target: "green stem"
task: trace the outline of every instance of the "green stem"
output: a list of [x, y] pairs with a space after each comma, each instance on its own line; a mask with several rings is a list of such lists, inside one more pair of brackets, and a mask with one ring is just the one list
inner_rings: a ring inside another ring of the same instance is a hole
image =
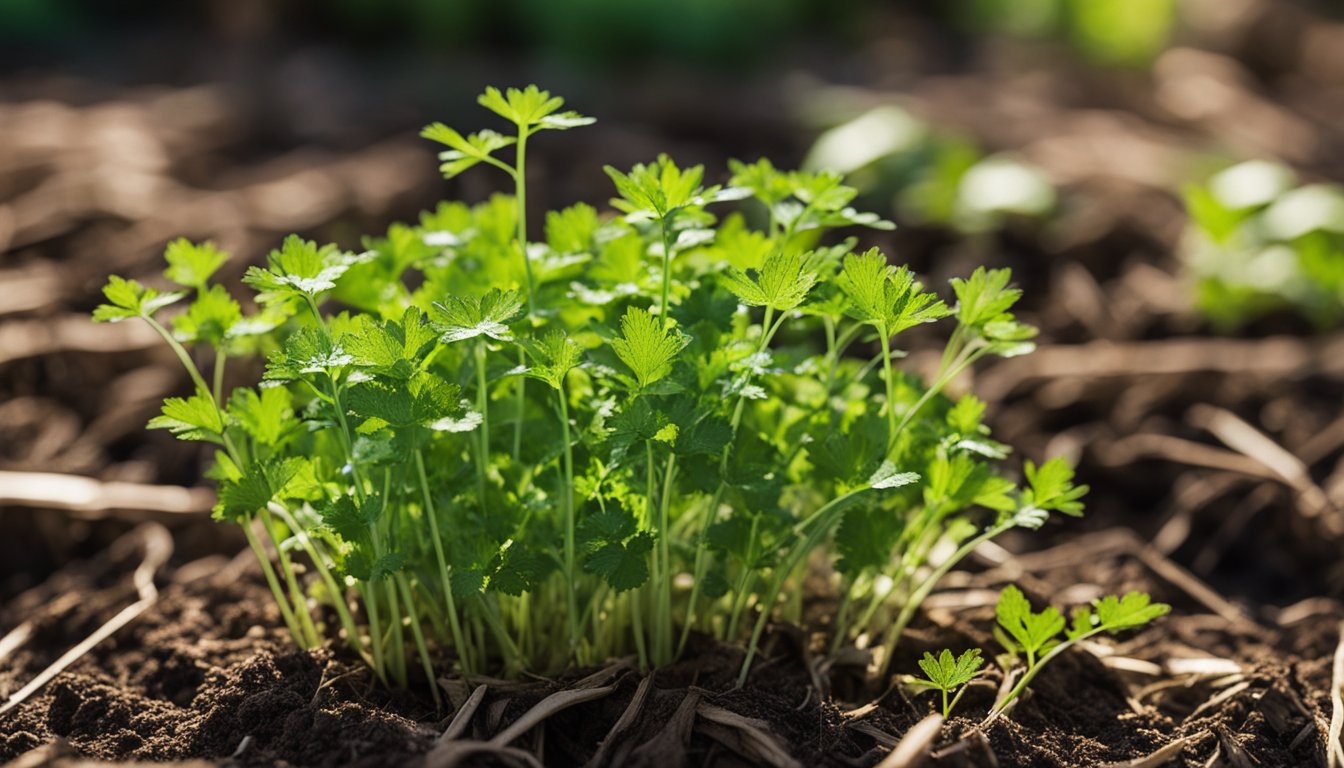
[[569, 643], [570, 653], [573, 654], [579, 643], [579, 623], [577, 599], [576, 545], [575, 540], [576, 519], [574, 501], [573, 452], [570, 433], [568, 404], [563, 380], [557, 391], [560, 409], [563, 450], [563, 469], [564, 475], [562, 508], [565, 519], [564, 563], [567, 586], [567, 596]]
[[411, 591], [404, 574], [400, 572], [396, 574], [396, 579], [401, 588], [410, 618], [410, 627], [437, 712], [442, 710], [442, 704], [433, 670], [433, 665], [423, 635]]
[[444, 553], [435, 509], [424, 465], [423, 453], [418, 447], [414, 452], [415, 464], [425, 507], [425, 515], [429, 523], [431, 539], [436, 558], [442, 587], [444, 591], [447, 613], [451, 632], [464, 672], [469, 674], [472, 670], [472, 654], [462, 631], [452, 590], [449, 569]]
[[1010, 522], [995, 526], [966, 542], [932, 572], [909, 596], [896, 620], [887, 628], [883, 646], [884, 652], [878, 675], [879, 679], [884, 678], [889, 668], [894, 651], [901, 635], [926, 597], [947, 572], [982, 543], [989, 540], [1014, 526]]
[[300, 626], [308, 639], [307, 646], [314, 647], [320, 644], [320, 637], [307, 606], [307, 601], [302, 589], [297, 580], [292, 563], [287, 554], [275, 537], [272, 522], [267, 511], [263, 508], [260, 512], [260, 520], [263, 528], [275, 549], [282, 573], [286, 582]]
[[527, 191], [525, 167], [527, 138], [530, 134], [525, 127], [520, 127], [516, 147], [515, 169], [513, 175], [515, 183], [515, 198], [517, 213], [517, 241], [524, 264], [528, 291], [528, 317], [534, 316], [536, 310], [535, 299], [536, 286], [527, 247]]
[[671, 534], [669, 521], [672, 489], [676, 466], [676, 453], [669, 453], [664, 478], [659, 510], [659, 545], [663, 571], [661, 583], [658, 588], [658, 602], [657, 606], [660, 631], [659, 644], [665, 657], [659, 663], [671, 663], [674, 657], [673, 650], [672, 591], [674, 576], [671, 560], [671, 551], [670, 542]]
[[[297, 523], [286, 508], [273, 501], [267, 509], [275, 511], [289, 528], [311, 560], [318, 575], [325, 585], [332, 597], [332, 604], [347, 635], [347, 639], [352, 648], [367, 662], [371, 662], [368, 652], [364, 649], [357, 626], [345, 602], [344, 590], [338, 585], [306, 531]], [[263, 524], [269, 527], [267, 520], [263, 516]], [[263, 510], [263, 515], [267, 514], [267, 510]]]
[[1103, 632], [1104, 628], [1099, 627], [1087, 633], [1064, 641], [1043, 656], [1034, 664], [1029, 664], [1025, 674], [1003, 699], [994, 705], [990, 712], [990, 719], [1006, 710], [1009, 704], [1021, 695], [1039, 672], [1053, 659], [1078, 643]]
[[[520, 126], [516, 146], [515, 167], [512, 174], [515, 182], [515, 201], [517, 209], [517, 238], [519, 250], [524, 264], [527, 284], [527, 316], [529, 320], [536, 316], [536, 301], [535, 296], [537, 288], [528, 251], [527, 232], [527, 212], [526, 149], [529, 132], [526, 126]], [[512, 455], [515, 462], [519, 460], [521, 449], [523, 425], [526, 401], [526, 377], [519, 377], [517, 400], [517, 419], [515, 423]], [[526, 364], [525, 352], [520, 349], [520, 365]]]
[[[208, 395], [213, 391], [206, 382], [190, 355], [180, 342], [176, 340], [168, 330], [155, 319], [147, 315], [142, 315], [143, 319], [161, 336], [174, 352], [187, 371], [198, 390]], [[217, 409], [219, 405], [217, 400], [215, 404]]]
[[215, 350], [215, 361], [212, 373], [213, 393], [213, 398], [217, 405], [223, 403], [223, 383], [226, 364], [226, 354], [222, 347]]
[[879, 328], [879, 333], [881, 337], [881, 342], [886, 391], [886, 410], [889, 440], [888, 445], [894, 445], [897, 432], [895, 389], [895, 383], [891, 360], [890, 340], [884, 328]]
[[[677, 647], [677, 657], [683, 652], [694, 624], [700, 596], [701, 584], [708, 566], [707, 545], [708, 530], [713, 523], [727, 485], [727, 469], [732, 447], [745, 412], [746, 399], [744, 395], [738, 395], [730, 425], [730, 439], [721, 452], [719, 469], [721, 479], [700, 523], [693, 572], [692, 589], [687, 606], [687, 614]], [[767, 305], [761, 327], [762, 331], [755, 354], [763, 353], [785, 320], [784, 314], [772, 325], [774, 309]]]
[[737, 638], [741, 614], [745, 608], [750, 588], [756, 574], [753, 565], [756, 559], [756, 547], [760, 518], [758, 514], [752, 517], [748, 541], [747, 559], [743, 564], [743, 569], [737, 592], [734, 598], [729, 620], [723, 638], [725, 642], [734, 642]]
[[663, 262], [660, 311], [660, 329], [665, 328], [670, 311], [669, 305], [672, 251], [669, 229], [669, 218], [674, 214], [670, 212], [660, 217], [661, 237], [663, 245]]
[[295, 643], [301, 648], [312, 647], [307, 641], [280, 584], [268, 555], [252, 530], [250, 518], [242, 521], [242, 528], [248, 543], [258, 561], [262, 567], [263, 573], [275, 599], [283, 620]]
[[753, 660], [759, 648], [759, 642], [788, 577], [808, 553], [818, 545], [838, 520], [838, 513], [849, 499], [867, 489], [862, 488], [845, 493], [824, 505], [794, 527], [794, 531], [800, 533], [810, 527], [811, 531], [806, 538], [795, 542], [786, 557], [776, 566], [766, 593], [770, 597], [760, 602], [760, 613], [754, 627], [745, 657], [736, 683], [739, 688], [745, 684]]
[[488, 395], [485, 342], [483, 340], [476, 343], [475, 356], [477, 383], [477, 407], [481, 414], [482, 422], [478, 429], [478, 445], [479, 457], [476, 463], [479, 500], [482, 514], [488, 517], [487, 500], [487, 469], [489, 462], [489, 436]]

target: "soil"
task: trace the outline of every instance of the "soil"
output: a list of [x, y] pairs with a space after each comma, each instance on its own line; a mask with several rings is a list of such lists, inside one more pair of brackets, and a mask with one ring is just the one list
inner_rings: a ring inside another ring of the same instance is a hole
[[[268, 592], [247, 552], [232, 560], [214, 555], [162, 572], [159, 599], [129, 627], [93, 649], [4, 719], [0, 760], [60, 755], [47, 745], [57, 739], [67, 754], [111, 760], [174, 761], [201, 759], [220, 765], [376, 766], [478, 764], [513, 764], [499, 749], [472, 753], [556, 692], [602, 688], [599, 698], [555, 712], [512, 742], [552, 765], [606, 765], [753, 765], [778, 756], [743, 734], [758, 735], [797, 765], [859, 766], [876, 764], [935, 705], [930, 695], [852, 686], [847, 694], [819, 697], [810, 666], [818, 661], [807, 649], [823, 635], [777, 627], [745, 688], [733, 689], [742, 651], [699, 638], [680, 663], [657, 672], [642, 697], [643, 677], [625, 660], [551, 681], [442, 680], [443, 691], [458, 708], [480, 684], [486, 691], [452, 742], [439, 742], [449, 714], [406, 692], [389, 691], [341, 649], [296, 650], [286, 641]], [[1326, 765], [1319, 731], [1329, 718], [1330, 661], [1344, 614], [1338, 608], [1289, 614], [1287, 624], [1218, 616], [1187, 590], [1194, 581], [1173, 584], [1134, 556], [1129, 535], [1106, 531], [1062, 548], [1036, 553], [1015, 580], [1036, 600], [1078, 602], [1103, 589], [1145, 588], [1176, 610], [1154, 628], [1097, 649], [1064, 654], [1036, 680], [1032, 694], [1007, 717], [982, 725], [1000, 679], [994, 671], [971, 687], [932, 753], [934, 766], [1093, 766], [1139, 759], [1181, 739], [1180, 765]], [[13, 690], [134, 598], [127, 575], [138, 562], [134, 546], [118, 546], [112, 555], [71, 567], [12, 602], [2, 616], [8, 625], [20, 616], [33, 627], [32, 638], [11, 656], [0, 676], [0, 690]], [[941, 594], [897, 651], [894, 669], [908, 670], [924, 651], [975, 644], [993, 649], [991, 589], [1006, 583], [1003, 569], [986, 568]], [[833, 692], [853, 680], [852, 669], [815, 670]], [[1217, 666], [1199, 673], [1179, 666], [1189, 658]], [[738, 727], [722, 725], [723, 711], [741, 717]]]
[[[1011, 221], [999, 232], [968, 237], [938, 227], [907, 226], [872, 240], [937, 284], [980, 263], [1012, 267], [1025, 293], [1023, 317], [1043, 329], [1036, 355], [984, 365], [965, 385], [987, 400], [996, 437], [1027, 457], [1067, 454], [1091, 488], [1086, 518], [1011, 539], [948, 577], [899, 645], [892, 669], [912, 672], [924, 650], [998, 646], [990, 634], [993, 592], [1008, 582], [1062, 607], [1112, 592], [1143, 588], [1175, 609], [1152, 628], [1064, 654], [1009, 716], [981, 725], [1000, 681], [992, 671], [968, 690], [925, 766], [1284, 766], [1325, 766], [1332, 658], [1341, 639], [1344, 509], [1344, 338], [1287, 315], [1265, 318], [1233, 334], [1219, 333], [1190, 309], [1180, 258], [1179, 174], [1205, 152], [1281, 157], [1310, 177], [1344, 181], [1343, 60], [1327, 55], [1342, 26], [1310, 1], [1238, 0], [1238, 13], [1202, 30], [1192, 15], [1185, 41], [1144, 76], [1080, 69], [1058, 51], [1001, 43], [974, 47], [924, 12], [894, 10], [872, 23], [870, 46], [804, 66], [851, 88], [799, 95], [801, 80], [774, 72], [709, 84], [675, 72], [628, 74], [640, 88], [553, 85], [603, 121], [535, 153], [537, 210], [610, 196], [599, 162], [627, 165], [661, 151], [720, 170], [728, 156], [771, 156], [781, 168], [797, 164], [807, 143], [796, 106], [815, 95], [861, 107], [896, 99], [936, 124], [1036, 162], [1060, 184], [1065, 204], [1046, 226]], [[170, 528], [175, 554], [155, 576], [158, 597], [125, 627], [94, 647], [0, 721], [0, 760], [29, 766], [201, 760], [205, 765], [585, 765], [875, 765], [936, 706], [930, 695], [873, 686], [859, 658], [821, 664], [827, 606], [817, 605], [807, 627], [775, 627], [745, 689], [732, 689], [741, 651], [700, 640], [683, 661], [647, 681], [625, 661], [547, 681], [441, 680], [452, 710], [380, 684], [341, 648], [294, 651], [240, 536], [201, 513], [19, 503], [0, 510], [0, 631], [30, 628], [27, 642], [0, 651], [0, 695], [7, 696], [136, 598], [139, 526], [151, 518]], [[420, 63], [386, 90], [358, 61], [308, 49], [256, 65], [266, 82], [173, 88], [111, 85], [85, 75], [0, 80], [0, 360], [0, 471], [64, 473], [144, 486], [199, 485], [203, 456], [142, 428], [161, 398], [189, 386], [158, 340], [85, 320], [108, 270], [145, 278], [170, 236], [213, 237], [239, 255], [229, 280], [289, 231], [349, 244], [448, 195], [478, 200], [493, 189], [468, 177], [446, 191], [415, 128], [471, 100], [440, 85], [463, 80], [453, 62]], [[1231, 416], [1299, 461], [1304, 472], [1287, 478], [1228, 434]], [[1219, 84], [1227, 104], [1193, 111], [1172, 96], [1195, 82]], [[348, 76], [336, 99], [308, 79], [331, 64]], [[550, 713], [501, 747], [488, 741], [542, 710]], [[518, 72], [512, 61], [478, 61], [465, 71]], [[551, 696], [568, 691], [592, 698], [553, 712]], [[310, 99], [310, 122], [290, 113], [296, 93]], [[926, 357], [916, 343], [908, 364], [917, 371]]]

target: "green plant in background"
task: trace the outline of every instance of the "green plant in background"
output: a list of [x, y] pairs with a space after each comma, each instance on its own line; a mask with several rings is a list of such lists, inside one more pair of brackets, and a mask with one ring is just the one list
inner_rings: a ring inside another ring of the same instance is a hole
[[[853, 253], [854, 240], [823, 243], [837, 227], [891, 225], [850, 205], [857, 192], [833, 172], [780, 172], [767, 161], [736, 163], [729, 186], [705, 185], [703, 168], [681, 168], [666, 156], [626, 173], [609, 169], [619, 195], [615, 217], [583, 204], [550, 213], [534, 239], [526, 227], [526, 143], [538, 131], [587, 124], [547, 92], [531, 88], [486, 91], [480, 102], [515, 126], [513, 136], [429, 126], [424, 135], [445, 145], [445, 176], [488, 164], [512, 177], [516, 193], [472, 205], [447, 201], [410, 226], [397, 224], [356, 253], [292, 236], [243, 277], [259, 309], [249, 314], [213, 276], [226, 256], [212, 245], [176, 241], [167, 251], [169, 293], [113, 276], [94, 319], [147, 321], [176, 353], [196, 386], [190, 397], [168, 399], [150, 426], [215, 446], [216, 517], [242, 525], [290, 633], [305, 648], [333, 638], [347, 644], [387, 682], [406, 686], [416, 665], [430, 681], [441, 664], [463, 672], [548, 673], [633, 652], [646, 667], [675, 661], [693, 630], [747, 646], [744, 681], [770, 620], [801, 621], [802, 578], [823, 562], [842, 596], [835, 646], [883, 644], [875, 663], [884, 671], [901, 632], [939, 579], [975, 546], [1010, 529], [1039, 527], [1052, 512], [1080, 515], [1083, 492], [1061, 459], [1027, 467], [1022, 489], [996, 471], [1007, 452], [983, 424], [984, 404], [969, 395], [950, 401], [941, 390], [981, 357], [1029, 353], [1035, 331], [1010, 313], [1019, 297], [1007, 270], [979, 270], [952, 283], [951, 306], [877, 251]], [[899, 370], [897, 341], [914, 325], [952, 324], [940, 367], [928, 384]], [[267, 357], [261, 386], [223, 390], [226, 361], [255, 353]], [[752, 230], [740, 212], [719, 220], [709, 206], [750, 198], [764, 208], [763, 227]], [[170, 305], [187, 305], [165, 325]]]
[[1297, 186], [1294, 173], [1286, 167], [1266, 161], [1250, 161], [1222, 170], [1203, 184], [1190, 185], [1184, 193], [1189, 222], [1183, 246], [1185, 260], [1196, 281], [1196, 305], [1216, 326], [1231, 331], [1267, 314], [1293, 310], [1322, 328], [1336, 326], [1344, 317], [1344, 187], [1322, 183]]
[[1048, 37], [1064, 41], [1090, 61], [1102, 65], [1124, 67], [1144, 67], [1170, 45], [1178, 20], [1178, 0], [962, 0], [953, 6], [959, 22], [973, 30], [995, 32], [1030, 38]]
[[803, 162], [806, 168], [828, 168], [847, 174], [850, 182], [868, 199], [889, 199], [903, 221], [948, 227], [968, 235], [999, 229], [1010, 219], [1039, 220], [1054, 212], [1057, 195], [1054, 187], [1042, 171], [1029, 164], [1007, 155], [987, 155], [971, 141], [949, 133], [935, 131], [899, 107], [888, 105], [867, 111], [820, 134]]

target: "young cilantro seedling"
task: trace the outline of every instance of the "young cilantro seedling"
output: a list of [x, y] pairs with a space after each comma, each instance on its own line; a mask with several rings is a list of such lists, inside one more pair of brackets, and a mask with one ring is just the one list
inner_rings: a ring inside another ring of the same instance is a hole
[[[959, 657], [954, 656], [951, 650], [945, 649], [936, 657], [931, 653], [925, 652], [924, 657], [917, 662], [925, 675], [925, 679], [916, 679], [914, 683], [940, 691], [942, 700], [942, 715], [945, 720], [965, 692], [967, 686], [978, 674], [985, 660], [981, 657], [982, 649], [975, 648], [964, 651]], [[948, 696], [955, 692], [950, 700]]]
[[1113, 634], [1142, 626], [1170, 612], [1170, 606], [1163, 603], [1154, 603], [1146, 593], [1130, 592], [1122, 596], [1110, 595], [1095, 601], [1091, 607], [1081, 606], [1073, 612], [1071, 622], [1067, 628], [1063, 615], [1051, 605], [1039, 612], [1033, 612], [1029, 601], [1016, 586], [1010, 585], [1001, 592], [996, 608], [997, 625], [995, 629], [996, 637], [1011, 656], [1024, 655], [1024, 665], [1021, 677], [1013, 687], [998, 699], [991, 710], [991, 718], [1003, 712], [1020, 697], [1041, 669], [1053, 659], [1078, 643], [1104, 632]]

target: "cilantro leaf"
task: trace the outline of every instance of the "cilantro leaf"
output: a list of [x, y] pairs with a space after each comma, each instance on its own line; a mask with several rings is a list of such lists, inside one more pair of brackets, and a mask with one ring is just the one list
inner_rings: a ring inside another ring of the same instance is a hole
[[1097, 627], [1111, 633], [1144, 625], [1170, 612], [1171, 606], [1164, 603], [1153, 603], [1150, 596], [1144, 592], [1131, 591], [1120, 597], [1108, 595], [1095, 603], [1095, 622]]
[[805, 268], [805, 258], [797, 251], [777, 249], [767, 256], [761, 269], [753, 275], [730, 266], [721, 278], [725, 287], [736, 295], [743, 303], [753, 306], [766, 306], [782, 312], [790, 311], [803, 303], [808, 293], [818, 280], [818, 274]]
[[285, 488], [299, 471], [303, 460], [296, 458], [289, 458], [253, 463], [244, 470], [238, 480], [222, 483], [215, 511], [215, 518], [239, 521], [265, 507]]
[[516, 143], [516, 138], [502, 135], [494, 131], [485, 130], [465, 136], [437, 121], [423, 129], [420, 135], [425, 138], [448, 146], [452, 149], [440, 153], [439, 158], [442, 162], [439, 168], [445, 178], [451, 179], [490, 157], [495, 151]]
[[336, 281], [354, 265], [369, 261], [375, 256], [370, 253], [356, 254], [340, 251], [333, 245], [319, 246], [314, 242], [305, 240], [296, 235], [290, 235], [283, 242], [281, 248], [269, 252], [267, 268], [249, 267], [242, 281], [258, 291], [257, 302], [263, 304], [278, 303], [306, 297], [311, 298], [336, 287]]
[[98, 305], [93, 314], [93, 321], [98, 322], [118, 322], [126, 319], [139, 317], [150, 318], [159, 310], [180, 300], [185, 296], [186, 292], [176, 292], [162, 293], [155, 289], [143, 286], [139, 282], [112, 275], [102, 290], [109, 303]]
[[289, 381], [302, 379], [309, 375], [319, 373], [330, 373], [353, 362], [353, 357], [345, 352], [340, 343], [333, 341], [329, 335], [316, 328], [302, 328], [289, 336], [280, 349], [274, 350], [269, 356], [264, 378], [270, 381]]
[[222, 285], [215, 285], [201, 291], [185, 312], [173, 318], [173, 327], [177, 337], [182, 341], [207, 343], [217, 348], [230, 338], [233, 330], [242, 320], [242, 312], [238, 303]]
[[557, 113], [564, 105], [564, 98], [554, 96], [534, 85], [528, 85], [525, 89], [509, 88], [503, 92], [494, 87], [488, 87], [478, 98], [478, 103], [521, 128], [536, 126], [543, 128], [562, 129], [591, 124], [596, 121], [573, 112]]
[[979, 648], [973, 648], [962, 653], [959, 657], [955, 657], [949, 649], [944, 649], [937, 658], [927, 651], [918, 663], [926, 678], [924, 682], [940, 690], [950, 691], [968, 683], [975, 677], [984, 662]]
[[204, 290], [209, 279], [228, 259], [229, 255], [216, 247], [212, 241], [195, 244], [183, 237], [169, 243], [165, 251], [165, 258], [169, 265], [164, 274], [171, 281], [185, 287]]
[[677, 356], [691, 342], [689, 338], [673, 327], [663, 328], [647, 310], [631, 306], [622, 318], [621, 323], [622, 336], [612, 340], [611, 344], [617, 355], [634, 374], [641, 390], [670, 375]]
[[224, 423], [221, 415], [209, 393], [203, 390], [199, 390], [189, 398], [172, 397], [165, 400], [162, 407], [162, 415], [154, 417], [148, 424], [149, 429], [169, 429], [179, 440], [223, 442]]
[[1020, 589], [1010, 584], [1001, 593], [996, 608], [997, 623], [1029, 658], [1033, 660], [1041, 653], [1047, 651], [1057, 642], [1056, 637], [1065, 627], [1065, 619], [1057, 609], [1050, 605], [1038, 613], [1033, 613], [1030, 603]]
[[562, 390], [567, 374], [579, 365], [583, 349], [561, 329], [552, 329], [537, 339], [519, 339], [519, 343], [527, 350], [529, 355], [537, 364], [528, 370], [526, 375], [545, 382], [556, 390]]
[[845, 313], [858, 321], [871, 325], [884, 335], [890, 337], [918, 324], [932, 322], [947, 316], [951, 312], [934, 294], [922, 291], [921, 286], [915, 282], [913, 274], [904, 266], [897, 268], [889, 266], [885, 257], [878, 249], [874, 248], [862, 254], [851, 254], [845, 258], [835, 283], [850, 301]]
[[637, 588], [645, 583], [649, 576], [648, 553], [652, 550], [654, 539], [649, 533], [640, 533], [623, 542], [612, 541], [601, 546], [586, 557], [584, 564], [585, 569], [600, 576], [618, 593]]
[[444, 302], [435, 302], [434, 308], [438, 321], [433, 325], [440, 333], [440, 340], [449, 343], [485, 336], [500, 341], [513, 341], [513, 335], [507, 324], [520, 313], [523, 303], [515, 290], [503, 291], [493, 288], [482, 296], [464, 298], [450, 295]]
[[1024, 505], [1044, 510], [1055, 511], [1075, 517], [1082, 516], [1083, 505], [1080, 500], [1090, 489], [1085, 485], [1075, 486], [1072, 481], [1075, 475], [1073, 468], [1063, 459], [1057, 457], [1046, 462], [1038, 467], [1029, 460], [1025, 462], [1024, 469], [1030, 488], [1024, 495]]
[[276, 446], [289, 430], [297, 426], [291, 407], [292, 397], [288, 389], [281, 387], [266, 387], [259, 390], [248, 388], [239, 388], [234, 391], [229, 401], [228, 414], [250, 437], [262, 445]]

